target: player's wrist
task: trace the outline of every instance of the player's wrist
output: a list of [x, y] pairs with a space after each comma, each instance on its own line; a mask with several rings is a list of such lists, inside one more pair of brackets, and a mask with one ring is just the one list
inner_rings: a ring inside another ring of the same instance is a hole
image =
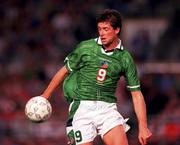
[[50, 96], [46, 94], [42, 94], [39, 96], [45, 97], [43, 98], [49, 99], [50, 97]]
[[139, 125], [139, 129], [141, 129], [148, 128], [148, 127], [147, 123], [139, 123], [138, 127]]

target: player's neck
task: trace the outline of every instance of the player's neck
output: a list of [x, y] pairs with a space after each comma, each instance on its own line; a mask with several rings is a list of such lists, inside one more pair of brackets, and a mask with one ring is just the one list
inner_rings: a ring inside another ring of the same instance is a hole
[[116, 48], [119, 43], [119, 39], [117, 38], [118, 39], [114, 39], [110, 44], [104, 45], [102, 46], [106, 49], [104, 50], [111, 50], [116, 49]]

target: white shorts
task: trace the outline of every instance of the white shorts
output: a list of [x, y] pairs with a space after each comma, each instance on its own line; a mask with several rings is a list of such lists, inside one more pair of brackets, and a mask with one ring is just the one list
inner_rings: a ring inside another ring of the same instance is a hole
[[73, 126], [76, 143], [77, 145], [93, 141], [96, 136], [99, 135], [103, 138], [103, 134], [104, 135], [110, 130], [116, 126], [121, 125], [123, 125], [126, 132], [127, 131], [130, 129], [129, 125], [125, 124], [128, 119], [124, 119], [121, 114], [117, 111], [117, 108], [116, 103], [109, 103], [101, 101], [81, 101], [79, 106], [75, 114], [74, 115], [72, 123]]

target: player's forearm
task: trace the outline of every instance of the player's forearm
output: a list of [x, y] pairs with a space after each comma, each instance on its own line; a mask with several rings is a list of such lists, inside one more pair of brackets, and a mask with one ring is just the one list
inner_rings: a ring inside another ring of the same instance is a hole
[[146, 106], [143, 95], [142, 95], [141, 91], [134, 91], [136, 92], [131, 92], [133, 100], [133, 103], [135, 111], [138, 121], [139, 127], [143, 127], [147, 128], [147, 119], [146, 110]]
[[67, 76], [68, 72], [68, 71], [65, 66], [61, 68], [55, 75], [52, 79], [48, 86], [43, 93], [42, 96], [48, 99], [56, 88], [57, 88], [57, 86], [61, 84], [66, 76]]

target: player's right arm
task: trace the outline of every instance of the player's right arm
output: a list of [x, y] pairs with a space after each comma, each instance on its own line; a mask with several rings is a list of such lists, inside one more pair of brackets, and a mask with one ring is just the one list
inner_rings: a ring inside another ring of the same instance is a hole
[[67, 75], [68, 75], [68, 70], [64, 65], [54, 76], [50, 82], [48, 86], [43, 93], [42, 96], [46, 98], [47, 99], [50, 97], [53, 92], [57, 87], [58, 85], [62, 84], [62, 83]]
[[56, 88], [57, 88], [58, 85], [61, 85], [65, 78], [68, 74], [68, 72], [72, 72], [74, 70], [78, 69], [78, 66], [81, 59], [80, 50], [82, 46], [82, 45], [79, 44], [73, 52], [72, 52], [66, 57], [65, 62], [65, 66], [60, 69], [54, 76], [48, 86], [43, 93], [42, 96], [48, 99]]

